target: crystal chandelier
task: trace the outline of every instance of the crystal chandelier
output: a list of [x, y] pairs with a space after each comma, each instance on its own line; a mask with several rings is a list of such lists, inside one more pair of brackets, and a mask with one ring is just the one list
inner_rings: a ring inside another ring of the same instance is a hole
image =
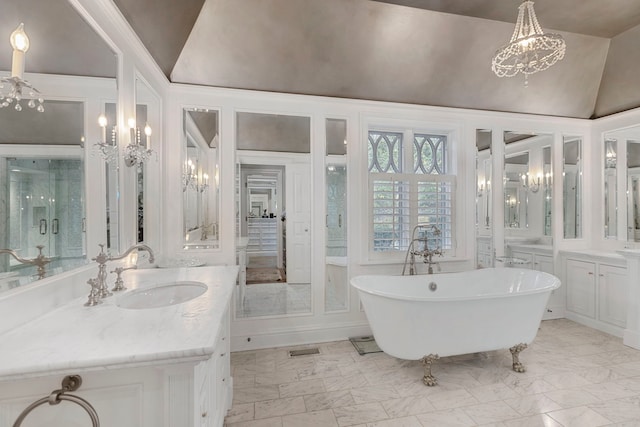
[[28, 108], [34, 108], [39, 112], [44, 112], [44, 100], [39, 91], [23, 78], [25, 59], [25, 54], [29, 48], [29, 39], [24, 31], [24, 25], [22, 22], [11, 35], [10, 40], [13, 50], [11, 77], [0, 77], [0, 108], [4, 108], [14, 104], [15, 111], [22, 111], [22, 106], [20, 102], [24, 99], [28, 99], [27, 104]]
[[566, 45], [561, 35], [552, 33], [545, 34], [539, 24], [533, 7], [534, 1], [525, 0], [519, 7], [517, 22], [509, 43], [499, 49], [494, 56], [492, 62], [492, 69], [498, 77], [512, 77], [520, 73], [525, 74], [525, 84], [528, 75], [545, 70], [564, 57]]

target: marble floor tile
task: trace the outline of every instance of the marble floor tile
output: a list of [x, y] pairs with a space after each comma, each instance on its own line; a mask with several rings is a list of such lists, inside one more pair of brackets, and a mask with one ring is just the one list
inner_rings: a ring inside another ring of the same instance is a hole
[[255, 405], [255, 418], [258, 419], [306, 412], [306, 408], [302, 397], [295, 397], [293, 398], [287, 398], [256, 402]]
[[316, 411], [344, 406], [351, 406], [355, 405], [355, 401], [349, 390], [341, 390], [338, 391], [314, 394], [304, 396], [305, 405], [308, 411]]
[[369, 403], [367, 404], [341, 407], [332, 409], [334, 414], [340, 427], [385, 420], [389, 418], [386, 412], [380, 403]]
[[593, 427], [606, 426], [607, 424], [611, 424], [611, 421], [590, 408], [583, 406], [551, 412], [548, 415], [562, 425], [566, 426]]
[[400, 398], [384, 401], [382, 404], [388, 415], [393, 418], [403, 417], [435, 411], [435, 407], [431, 403], [426, 396], [410, 396], [408, 397]]
[[283, 427], [335, 427], [339, 427], [333, 411], [329, 410], [324, 410], [322, 411], [315, 411], [282, 416], [282, 423]]
[[424, 427], [463, 427], [476, 426], [477, 424], [462, 410], [458, 408], [449, 410], [431, 412], [426, 414], [416, 415], [416, 417]]
[[325, 392], [324, 382], [320, 379], [313, 379], [311, 380], [303, 380], [295, 382], [280, 384], [279, 386], [280, 398], [299, 396], [314, 394]]
[[462, 409], [473, 421], [480, 425], [485, 424], [498, 422], [511, 419], [519, 418], [521, 416], [503, 401], [497, 401], [495, 402], [484, 403], [477, 405], [467, 406]]
[[[528, 372], [516, 373], [511, 370], [511, 357], [507, 350], [476, 353], [443, 358], [434, 364], [433, 371], [440, 384], [427, 388], [422, 382], [423, 368], [419, 362], [401, 360], [383, 353], [359, 355], [348, 340], [324, 343], [232, 353], [233, 404], [225, 420], [226, 427], [312, 427], [316, 426], [391, 427], [436, 427], [459, 426], [512, 427], [584, 427], [597, 426], [640, 427], [640, 351], [624, 346], [621, 339], [586, 327], [565, 319], [542, 322], [537, 338], [521, 356]], [[321, 353], [291, 358], [288, 350], [318, 347]]]

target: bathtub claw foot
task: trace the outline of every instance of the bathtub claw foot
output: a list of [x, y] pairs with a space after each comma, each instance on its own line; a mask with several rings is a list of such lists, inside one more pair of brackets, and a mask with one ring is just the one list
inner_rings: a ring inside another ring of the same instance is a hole
[[420, 360], [424, 366], [424, 370], [423, 383], [427, 386], [433, 386], [437, 385], [437, 379], [432, 375], [431, 370], [431, 366], [434, 361], [439, 359], [439, 356], [436, 354], [431, 354], [420, 359]]
[[509, 349], [512, 355], [513, 361], [513, 370], [520, 373], [525, 372], [526, 369], [519, 359], [519, 353], [527, 348], [527, 344], [521, 343]]

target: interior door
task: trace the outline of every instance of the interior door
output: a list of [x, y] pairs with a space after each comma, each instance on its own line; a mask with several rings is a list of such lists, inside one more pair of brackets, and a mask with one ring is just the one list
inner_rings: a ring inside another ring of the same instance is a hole
[[311, 283], [310, 229], [311, 207], [310, 169], [308, 164], [292, 164], [285, 167], [286, 194], [286, 247], [287, 283]]

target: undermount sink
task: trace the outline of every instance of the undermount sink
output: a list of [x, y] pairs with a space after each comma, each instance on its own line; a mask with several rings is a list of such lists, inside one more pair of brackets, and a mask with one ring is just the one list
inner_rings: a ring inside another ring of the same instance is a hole
[[124, 295], [119, 298], [116, 305], [125, 309], [146, 309], [164, 307], [182, 303], [196, 298], [206, 292], [208, 288], [205, 283], [193, 281], [179, 281], [175, 282], [164, 283], [150, 288], [135, 290]]

